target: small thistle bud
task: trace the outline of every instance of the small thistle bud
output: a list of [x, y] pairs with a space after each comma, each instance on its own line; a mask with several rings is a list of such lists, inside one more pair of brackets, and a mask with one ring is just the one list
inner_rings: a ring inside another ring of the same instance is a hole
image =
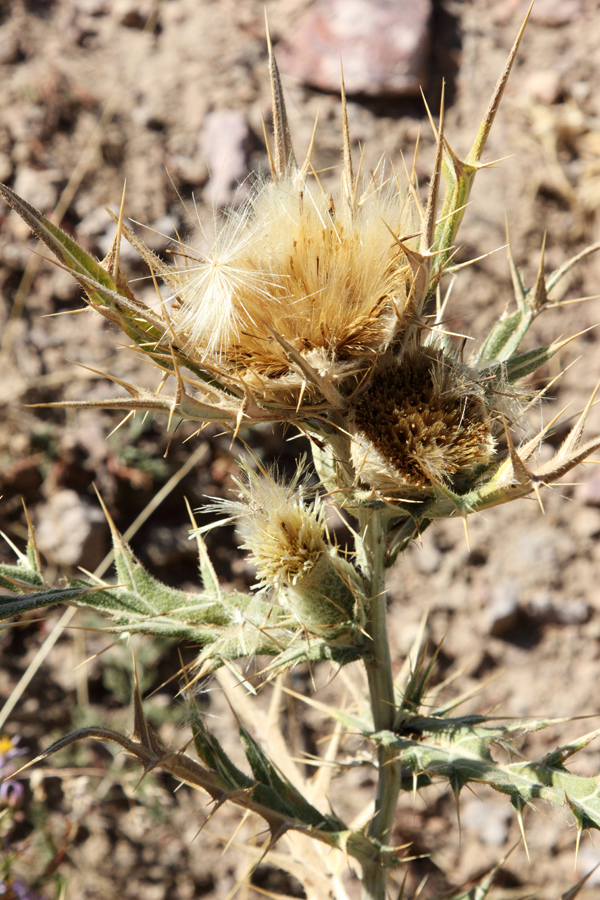
[[315, 566], [301, 579], [286, 587], [283, 592], [283, 597], [298, 620], [306, 630], [327, 638], [338, 636], [340, 630], [338, 626], [346, 626], [350, 622], [358, 619], [361, 606], [357, 573], [349, 563], [339, 558], [332, 548], [328, 548], [320, 557]]
[[360, 619], [363, 604], [359, 576], [351, 564], [339, 556], [326, 540], [325, 507], [319, 497], [307, 501], [307, 487], [301, 480], [303, 465], [302, 460], [295, 476], [289, 485], [268, 474], [262, 475], [246, 470], [246, 483], [238, 482], [239, 492], [237, 501], [223, 501], [217, 506], [230, 514], [228, 521], [235, 520], [244, 541], [241, 547], [249, 552], [249, 561], [256, 567], [260, 586], [275, 589], [279, 602], [289, 608], [307, 631], [326, 637], [337, 635], [339, 628]]

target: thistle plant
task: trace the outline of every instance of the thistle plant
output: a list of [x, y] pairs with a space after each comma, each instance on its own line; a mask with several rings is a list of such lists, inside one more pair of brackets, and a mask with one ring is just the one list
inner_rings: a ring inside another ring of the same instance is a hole
[[[252, 424], [277, 423], [308, 437], [313, 460], [300, 459], [291, 481], [261, 466], [241, 465], [234, 498], [211, 503], [208, 509], [236, 525], [258, 581], [249, 593], [223, 591], [202, 540], [207, 527], [194, 523], [203, 588], [193, 593], [165, 587], [144, 570], [112, 524], [117, 585], [72, 579], [59, 588], [46, 585], [32, 535], [27, 553], [0, 569], [3, 615], [10, 616], [51, 604], [66, 603], [106, 612], [113, 632], [163, 635], [199, 646], [196, 664], [186, 674], [195, 753], [167, 750], [148, 726], [137, 686], [134, 691], [135, 724], [132, 738], [100, 727], [83, 729], [49, 747], [44, 757], [74, 740], [90, 736], [119, 743], [149, 770], [157, 766], [208, 793], [218, 807], [227, 800], [265, 819], [270, 833], [265, 852], [291, 831], [332, 848], [359, 866], [364, 900], [384, 900], [389, 871], [405, 864], [410, 851], [394, 846], [391, 834], [400, 791], [419, 790], [440, 779], [458, 796], [467, 783], [484, 783], [507, 796], [519, 817], [535, 797], [569, 807], [579, 829], [600, 828], [598, 780], [572, 774], [564, 763], [596, 735], [586, 735], [533, 761], [499, 762], [495, 750], [551, 723], [543, 720], [503, 724], [481, 715], [455, 716], [452, 704], [432, 706], [426, 698], [431, 667], [418, 652], [408, 677], [394, 681], [386, 623], [386, 573], [403, 551], [437, 519], [463, 517], [527, 496], [556, 481], [600, 448], [600, 438], [581, 440], [593, 396], [551, 459], [538, 466], [534, 457], [542, 441], [558, 427], [554, 419], [533, 435], [526, 426], [527, 412], [543, 398], [528, 379], [569, 341], [522, 350], [530, 325], [540, 314], [560, 305], [552, 291], [587, 250], [546, 276], [543, 255], [535, 285], [527, 287], [509, 253], [516, 297], [470, 354], [449, 327], [444, 279], [457, 273], [457, 236], [491, 128], [525, 28], [523, 24], [466, 159], [456, 156], [445, 136], [443, 103], [435, 129], [436, 154], [425, 200], [413, 172], [365, 173], [353, 158], [343, 82], [341, 100], [343, 154], [339, 186], [329, 195], [311, 166], [311, 151], [300, 165], [294, 152], [277, 64], [269, 44], [274, 134], [269, 144], [270, 177], [257, 180], [243, 206], [225, 213], [211, 247], [203, 252], [181, 241], [175, 263], [167, 264], [146, 247], [118, 214], [114, 247], [100, 263], [7, 186], [1, 193], [84, 289], [87, 304], [121, 329], [138, 353], [161, 372], [156, 392], [112, 378], [127, 394], [110, 401], [73, 401], [59, 405], [168, 414], [168, 419], [217, 424], [240, 440]], [[239, 660], [243, 666], [259, 656], [268, 658], [259, 678], [278, 682], [290, 667], [327, 660], [339, 667], [355, 662], [364, 669], [368, 689], [353, 711], [325, 710], [341, 730], [363, 735], [379, 779], [372, 809], [358, 827], [345, 823], [324, 805], [312, 785], [293, 783], [243, 722], [239, 732], [249, 769], [242, 772], [224, 751], [193, 703], [193, 685]], [[119, 263], [122, 238], [137, 248], [157, 285], [157, 304], [152, 308], [136, 297]], [[340, 548], [327, 529], [327, 509], [334, 505], [346, 519], [355, 543]], [[325, 896], [306, 865], [297, 874], [310, 897]], [[345, 897], [341, 884], [332, 875], [327, 896]], [[485, 880], [476, 896], [485, 897], [491, 881]]]

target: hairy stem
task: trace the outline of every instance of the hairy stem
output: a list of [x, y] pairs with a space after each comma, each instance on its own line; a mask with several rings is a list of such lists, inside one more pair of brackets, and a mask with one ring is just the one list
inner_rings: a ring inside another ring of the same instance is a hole
[[[395, 715], [394, 690], [387, 626], [384, 559], [386, 530], [381, 514], [371, 509], [362, 524], [363, 573], [367, 584], [370, 601], [366, 629], [371, 641], [372, 656], [365, 663], [369, 688], [374, 727], [376, 731], [392, 729]], [[392, 825], [400, 788], [400, 765], [394, 761], [396, 754], [388, 748], [380, 747], [378, 751], [378, 782], [375, 803], [375, 812], [369, 828], [369, 835], [382, 842], [387, 842]], [[387, 870], [376, 863], [365, 863], [363, 870], [363, 900], [385, 900]]]

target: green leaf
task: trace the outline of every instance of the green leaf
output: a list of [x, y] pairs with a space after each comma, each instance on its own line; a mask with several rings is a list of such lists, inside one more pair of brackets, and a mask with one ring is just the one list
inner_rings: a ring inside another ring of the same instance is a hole
[[564, 344], [564, 342], [556, 342], [550, 345], [536, 348], [512, 357], [506, 362], [499, 365], [490, 366], [481, 370], [482, 383], [486, 384], [496, 379], [501, 379], [511, 384], [516, 382], [534, 372], [552, 358]]
[[368, 649], [358, 646], [352, 646], [348, 644], [339, 644], [328, 643], [326, 639], [313, 637], [309, 639], [295, 638], [286, 649], [281, 649], [281, 651], [268, 666], [268, 671], [283, 670], [305, 662], [330, 661], [342, 667], [363, 658], [368, 655]]
[[236, 790], [248, 790], [254, 786], [254, 781], [240, 770], [229, 758], [221, 746], [217, 738], [207, 729], [201, 716], [195, 705], [191, 705], [190, 710], [191, 725], [194, 738], [194, 745], [199, 758], [213, 771], [217, 774], [227, 787]]
[[[511, 738], [526, 731], [539, 730], [553, 723], [548, 720], [537, 720], [493, 726], [483, 725], [481, 717], [466, 717], [447, 719], [434, 717], [422, 718], [415, 717], [404, 725], [402, 733], [382, 732], [372, 737], [377, 742], [398, 753], [399, 760], [417, 774], [440, 777], [449, 782], [455, 792], [470, 782], [484, 783], [496, 790], [509, 796], [514, 807], [519, 809], [537, 799], [568, 806], [575, 816], [579, 829], [600, 829], [600, 777], [579, 776], [568, 771], [561, 761], [587, 744], [600, 734], [600, 729], [540, 760], [500, 764], [493, 759], [492, 750], [494, 746], [510, 747]], [[412, 736], [404, 738], [403, 732]]]
[[490, 361], [505, 362], [512, 358], [517, 351], [520, 344], [528, 330], [534, 317], [533, 310], [526, 305], [522, 305], [516, 312], [500, 319], [493, 328], [483, 343], [479, 352], [479, 360], [484, 361]]
[[17, 557], [17, 565], [0, 564], [0, 587], [9, 591], [26, 592], [32, 588], [44, 586], [44, 581], [39, 566], [39, 556], [31, 534], [27, 544], [26, 552], [22, 553], [14, 543], [4, 534], [0, 533]]
[[9, 595], [4, 594], [0, 595], [0, 619], [4, 619], [19, 615], [38, 609], [63, 603], [70, 603], [85, 602], [85, 598], [99, 590], [88, 587], [87, 589], [75, 588], [66, 588], [50, 589], [23, 594]]
[[163, 325], [145, 305], [137, 301], [126, 287], [116, 281], [106, 269], [62, 230], [26, 201], [5, 185], [0, 184], [0, 191], [11, 208], [15, 210], [37, 236], [75, 277], [87, 295], [92, 306], [105, 314], [110, 320], [115, 321], [124, 332], [139, 345], [143, 345], [146, 353], [157, 361], [162, 368], [173, 369], [169, 355], [165, 361], [165, 352], [155, 353], [147, 343], [159, 341], [164, 331]]
[[12, 590], [16, 588], [25, 591], [37, 587], [43, 586], [43, 580], [39, 574], [33, 569], [28, 568], [22, 564], [16, 565], [0, 564], [0, 588], [8, 590]]
[[291, 817], [308, 826], [331, 831], [338, 831], [344, 827], [340, 821], [324, 816], [301, 795], [287, 778], [281, 775], [262, 749], [246, 729], [240, 725], [239, 731], [247, 758], [255, 778], [262, 790], [255, 789], [255, 797], [275, 810]]
[[452, 247], [461, 224], [476, 174], [480, 169], [486, 167], [481, 162], [488, 138], [522, 38], [529, 13], [514, 43], [503, 71], [495, 87], [487, 109], [466, 159], [462, 161], [455, 155], [445, 141], [446, 155], [443, 171], [446, 188], [441, 213], [437, 218], [438, 222], [432, 249], [437, 253], [433, 267], [434, 281], [436, 273], [442, 273], [445, 269], [452, 252]]
[[207, 551], [206, 545], [201, 535], [197, 531], [195, 535], [199, 553], [200, 569], [204, 589], [208, 595], [213, 596], [215, 600], [221, 600], [222, 596], [219, 581]]
[[[125, 590], [126, 596], [135, 598], [137, 611], [144, 612], [148, 615], [162, 615], [177, 610], [191, 611], [191, 606], [197, 604], [199, 599], [188, 593], [170, 587], [160, 582], [146, 571], [110, 521], [112, 535], [115, 564], [119, 586]], [[222, 604], [214, 604], [214, 614], [218, 617], [222, 609]], [[215, 623], [225, 624], [229, 617], [224, 613]], [[204, 605], [200, 602], [200, 608]]]
[[100, 285], [115, 291], [117, 287], [113, 279], [97, 261], [85, 251], [63, 231], [51, 222], [30, 204], [5, 185], [0, 184], [0, 191], [11, 208], [15, 210], [28, 225], [33, 232], [73, 273], [91, 277]]

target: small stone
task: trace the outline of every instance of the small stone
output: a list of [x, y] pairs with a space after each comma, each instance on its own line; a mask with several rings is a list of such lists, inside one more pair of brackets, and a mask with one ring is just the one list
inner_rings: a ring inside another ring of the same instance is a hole
[[172, 173], [175, 178], [181, 183], [197, 187], [201, 187], [205, 185], [209, 178], [208, 168], [204, 159], [202, 159], [201, 154], [198, 153], [193, 156], [182, 154], [176, 154], [171, 159]]
[[15, 29], [5, 26], [0, 29], [0, 65], [12, 65], [18, 62], [21, 57], [21, 53], [17, 33]]
[[56, 185], [57, 173], [50, 170], [38, 170], [24, 166], [18, 169], [14, 185], [14, 191], [25, 199], [32, 205], [43, 212], [53, 210], [57, 202], [58, 194]]
[[399, 3], [395, 0], [316, 0], [301, 20], [289, 41], [278, 44], [277, 55], [281, 71], [321, 90], [339, 93], [341, 78], [340, 58], [343, 63], [345, 89], [348, 94], [363, 94], [371, 96], [392, 95], [404, 96], [417, 94], [426, 81], [431, 9], [431, 0], [414, 0], [410, 3]]
[[238, 187], [243, 181], [247, 171], [247, 159], [250, 131], [248, 121], [244, 113], [233, 110], [212, 111], [205, 117], [202, 144], [203, 155], [211, 174], [210, 181], [205, 190], [213, 204], [219, 207], [229, 206], [234, 200], [241, 200], [245, 192]]
[[71, 0], [71, 6], [79, 12], [96, 17], [102, 16], [107, 14], [109, 10], [109, 0]]
[[600, 508], [600, 471], [596, 466], [590, 471], [582, 471], [582, 481], [578, 485], [575, 494], [576, 500], [584, 503], [585, 505]]
[[[46, 113], [42, 106], [33, 106], [25, 107], [21, 104], [16, 104], [6, 107], [3, 111], [3, 124], [12, 139], [17, 144], [24, 141], [28, 148], [31, 138], [40, 138], [44, 130]], [[12, 157], [14, 162], [22, 162], [15, 154], [15, 148], [13, 148]]]
[[39, 549], [47, 558], [49, 562], [59, 566], [75, 567], [81, 565], [90, 570], [94, 570], [103, 559], [108, 549], [108, 526], [101, 508], [95, 505], [72, 490], [65, 489], [54, 494], [49, 501], [38, 508], [37, 517], [36, 538]]
[[531, 20], [547, 26], [554, 27], [562, 26], [579, 19], [584, 14], [585, 8], [586, 0], [539, 0], [534, 5], [531, 16]]
[[489, 601], [484, 608], [484, 620], [486, 632], [493, 636], [503, 636], [512, 630], [517, 624], [520, 611], [520, 597], [518, 585], [515, 581], [508, 579], [492, 587]]
[[[551, 27], [563, 26], [579, 19], [584, 15], [586, 0], [536, 0], [530, 15], [531, 21]], [[517, 20], [522, 21], [530, 4], [530, 0], [505, 0], [498, 5], [492, 20], [499, 24], [507, 24]]]
[[584, 596], [571, 599], [563, 600], [555, 604], [556, 615], [557, 623], [565, 626], [585, 624], [589, 620], [591, 613], [591, 608]]
[[497, 847], [503, 846], [508, 839], [512, 814], [512, 808], [504, 804], [500, 804], [477, 797], [461, 805], [461, 823], [467, 829], [477, 833], [482, 843]]
[[531, 73], [524, 83], [524, 93], [535, 102], [540, 104], [550, 106], [558, 101], [561, 91], [561, 80], [559, 74], [552, 70], [542, 70]]
[[78, 235], [88, 237], [96, 237], [104, 232], [111, 221], [106, 210], [102, 207], [96, 207], [96, 208], [84, 214], [77, 228]]
[[416, 569], [423, 574], [427, 575], [435, 572], [439, 570], [442, 560], [442, 554], [431, 539], [425, 539], [422, 545], [417, 544], [413, 544], [411, 556]]
[[534, 595], [527, 601], [525, 609], [528, 617], [535, 622], [540, 624], [544, 624], [556, 621], [556, 611], [551, 595], [545, 592], [541, 592]]
[[535, 595], [526, 603], [525, 610], [529, 618], [540, 624], [546, 624], [550, 623], [567, 626], [585, 624], [591, 617], [591, 607], [587, 600], [583, 597], [570, 598], [554, 600], [549, 594], [543, 592]]
[[98, 418], [88, 410], [80, 413], [78, 418], [79, 424], [74, 436], [76, 445], [84, 450], [87, 458], [87, 465], [97, 471], [105, 462], [109, 453], [105, 431], [98, 422]]

